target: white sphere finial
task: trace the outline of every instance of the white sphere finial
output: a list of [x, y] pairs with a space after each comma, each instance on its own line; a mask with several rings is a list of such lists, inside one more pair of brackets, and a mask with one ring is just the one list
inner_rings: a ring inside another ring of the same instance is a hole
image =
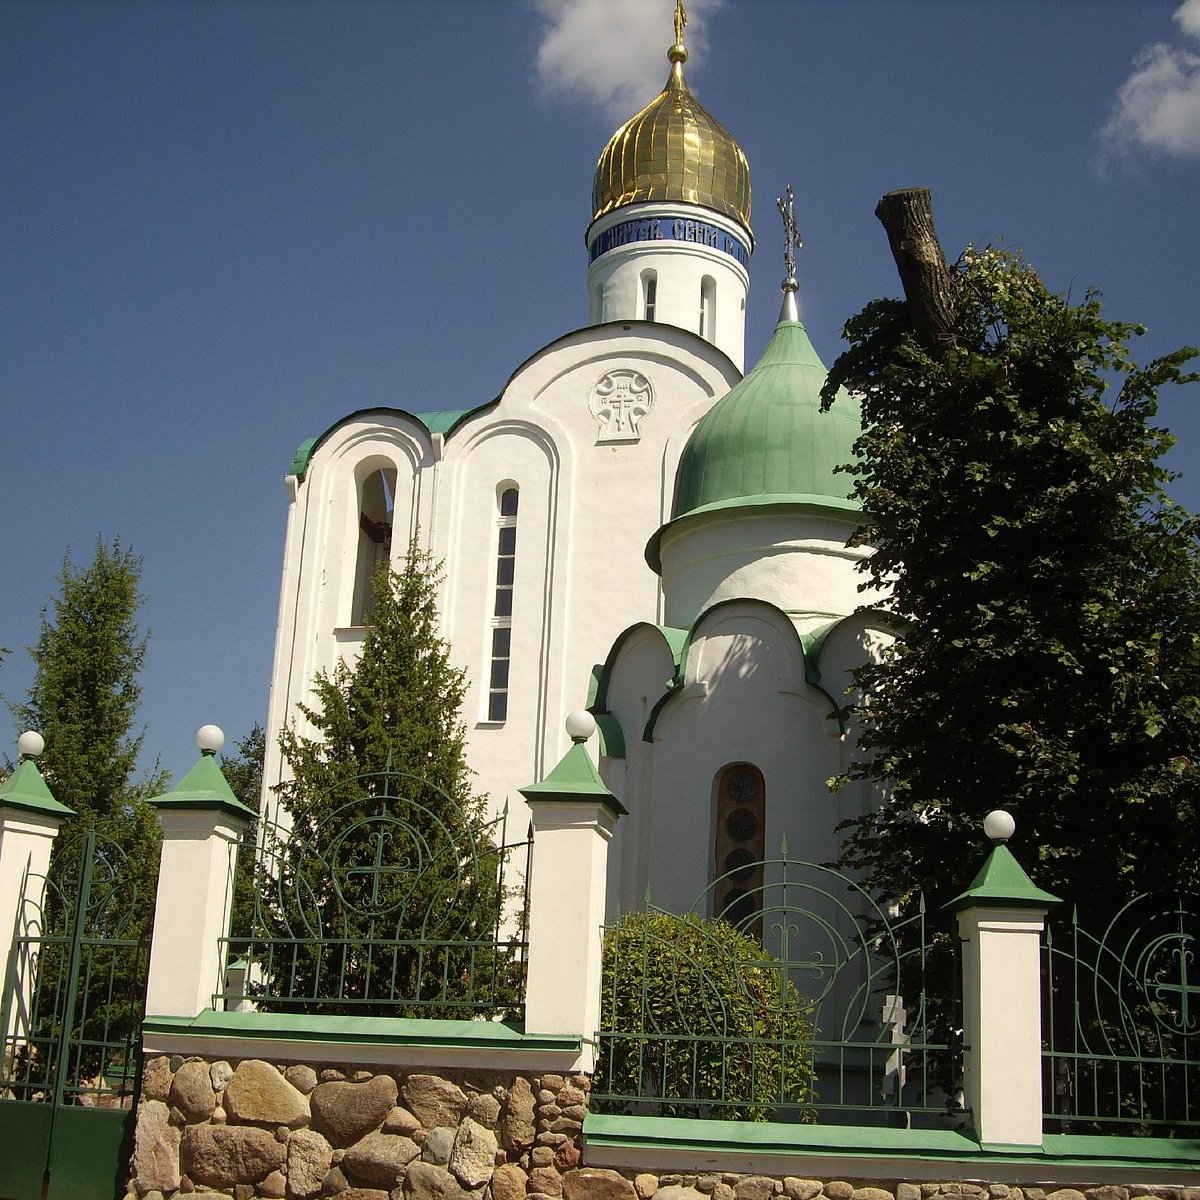
[[596, 721], [592, 714], [585, 709], [579, 709], [568, 715], [565, 724], [566, 731], [574, 743], [582, 743], [587, 741], [596, 730]]
[[18, 736], [17, 747], [20, 758], [36, 758], [44, 752], [45, 744], [43, 736], [35, 730], [27, 730]]
[[213, 755], [220, 751], [225, 741], [225, 736], [222, 730], [215, 724], [205, 724], [196, 733], [196, 744], [202, 754]]
[[1012, 836], [1015, 829], [1015, 821], [1011, 814], [1002, 809], [996, 809], [987, 814], [983, 822], [983, 828], [986, 836], [993, 842], [1007, 842]]

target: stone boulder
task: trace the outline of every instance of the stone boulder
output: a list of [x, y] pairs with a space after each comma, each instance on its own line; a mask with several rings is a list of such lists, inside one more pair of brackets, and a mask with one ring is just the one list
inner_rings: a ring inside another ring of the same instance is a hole
[[290, 1200], [310, 1200], [320, 1194], [324, 1180], [331, 1167], [333, 1150], [328, 1140], [318, 1132], [311, 1130], [300, 1130], [292, 1134], [287, 1144], [287, 1194]]
[[534, 1121], [535, 1105], [533, 1092], [528, 1079], [518, 1077], [509, 1091], [500, 1121], [501, 1140], [508, 1153], [518, 1153], [530, 1147], [535, 1140], [536, 1130]]
[[216, 1095], [212, 1084], [209, 1065], [202, 1061], [191, 1061], [183, 1064], [175, 1074], [170, 1087], [169, 1104], [182, 1112], [188, 1123], [203, 1123], [211, 1117], [216, 1107]]
[[453, 1175], [445, 1169], [428, 1163], [414, 1162], [407, 1168], [402, 1187], [403, 1200], [473, 1200], [471, 1193], [463, 1189]]
[[404, 1173], [404, 1168], [420, 1153], [420, 1148], [410, 1138], [378, 1132], [370, 1134], [346, 1150], [340, 1165], [343, 1170], [366, 1183], [390, 1189], [398, 1185]]
[[308, 1124], [310, 1117], [309, 1103], [306, 1096], [286, 1080], [274, 1066], [262, 1060], [250, 1059], [240, 1063], [225, 1087], [223, 1102], [228, 1118], [236, 1123], [261, 1125], [275, 1128], [281, 1125], [294, 1129]]
[[506, 1164], [496, 1168], [491, 1181], [492, 1200], [524, 1200], [527, 1189], [527, 1182], [525, 1173], [518, 1164]]
[[182, 1167], [191, 1180], [219, 1189], [229, 1188], [241, 1183], [260, 1183], [270, 1173], [283, 1167], [285, 1159], [285, 1148], [269, 1131], [253, 1127], [240, 1127], [197, 1125], [184, 1129], [182, 1140]]
[[401, 1091], [407, 1106], [426, 1129], [442, 1126], [457, 1126], [467, 1108], [468, 1098], [458, 1086], [437, 1076], [415, 1074], [408, 1077]]
[[495, 1133], [468, 1117], [463, 1120], [458, 1129], [448, 1163], [449, 1170], [466, 1189], [473, 1189], [480, 1187], [490, 1179], [493, 1173], [498, 1145]]
[[369, 1133], [377, 1130], [396, 1104], [398, 1093], [396, 1081], [389, 1075], [378, 1075], [366, 1082], [358, 1083], [335, 1081], [319, 1084], [310, 1095], [312, 1126], [326, 1136], [335, 1147], [345, 1147], [353, 1145]]
[[584, 1167], [563, 1175], [563, 1195], [566, 1200], [636, 1200], [636, 1193], [632, 1183], [615, 1171], [607, 1169]]
[[140, 1193], [157, 1190], [167, 1194], [180, 1186], [179, 1152], [181, 1137], [179, 1129], [170, 1124], [170, 1110], [163, 1101], [147, 1100], [139, 1106], [136, 1123], [134, 1152], [132, 1158], [132, 1174]]
[[169, 1058], [165, 1056], [157, 1056], [146, 1063], [143, 1071], [142, 1088], [142, 1099], [163, 1102], [168, 1100], [173, 1077]]

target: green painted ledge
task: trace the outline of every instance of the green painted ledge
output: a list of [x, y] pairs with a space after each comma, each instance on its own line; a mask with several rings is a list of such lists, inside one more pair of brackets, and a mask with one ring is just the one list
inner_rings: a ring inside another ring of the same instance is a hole
[[557, 1051], [578, 1053], [583, 1047], [579, 1037], [528, 1034], [509, 1022], [419, 1019], [246, 1012], [220, 1012], [209, 1009], [192, 1018], [155, 1016], [143, 1020], [143, 1033], [185, 1035], [194, 1037], [237, 1038], [357, 1045], [408, 1046], [427, 1048], [472, 1048], [514, 1051]]
[[1042, 1151], [1032, 1147], [1027, 1151], [985, 1148], [970, 1134], [949, 1130], [924, 1130], [853, 1126], [786, 1124], [617, 1115], [588, 1114], [583, 1131], [589, 1146], [696, 1153], [751, 1155], [812, 1155], [1006, 1164], [1039, 1166], [1182, 1168], [1200, 1170], [1200, 1140], [1062, 1135], [1046, 1135]]

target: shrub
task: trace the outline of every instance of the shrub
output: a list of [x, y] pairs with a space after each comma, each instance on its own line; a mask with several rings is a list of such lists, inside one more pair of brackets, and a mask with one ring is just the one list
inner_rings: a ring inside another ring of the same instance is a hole
[[644, 1111], [656, 1115], [752, 1120], [816, 1120], [810, 1010], [777, 961], [768, 956], [756, 939], [723, 922], [652, 912], [627, 914], [605, 935], [600, 1050], [593, 1093], [603, 1109]]

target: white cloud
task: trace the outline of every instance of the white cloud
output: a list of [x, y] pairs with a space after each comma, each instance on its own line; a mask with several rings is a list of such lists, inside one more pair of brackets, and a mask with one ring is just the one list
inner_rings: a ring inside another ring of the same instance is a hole
[[[665, 53], [673, 41], [674, 0], [534, 0], [537, 9], [548, 22], [537, 49], [537, 76], [546, 96], [574, 99], [596, 107], [614, 121], [630, 116], [661, 91], [669, 69]], [[702, 56], [706, 47], [705, 20], [724, 0], [692, 0], [687, 5], [688, 22], [684, 38], [691, 62]]]
[[[1182, 44], [1161, 42], [1145, 47], [1134, 59], [1134, 71], [1121, 87], [1111, 117], [1099, 136], [1108, 156], [1144, 149], [1180, 158], [1200, 158], [1200, 54]], [[1185, 36], [1200, 40], [1200, 0], [1187, 0], [1173, 15]]]

